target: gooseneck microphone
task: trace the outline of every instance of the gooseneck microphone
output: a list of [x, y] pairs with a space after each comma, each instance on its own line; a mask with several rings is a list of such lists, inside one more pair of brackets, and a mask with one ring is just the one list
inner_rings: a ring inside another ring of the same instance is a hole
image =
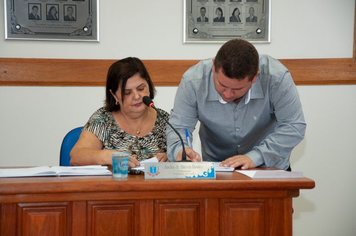
[[[182, 162], [186, 162], [190, 160], [187, 160], [187, 157], [183, 140], [179, 132], [170, 124], [168, 120], [166, 120], [166, 122], [178, 136], [180, 140], [182, 147]], [[156, 107], [155, 108], [153, 100], [150, 97], [146, 96], [144, 96], [143, 99], [143, 103], [149, 107], [150, 107], [156, 110], [158, 115], [160, 114]]]

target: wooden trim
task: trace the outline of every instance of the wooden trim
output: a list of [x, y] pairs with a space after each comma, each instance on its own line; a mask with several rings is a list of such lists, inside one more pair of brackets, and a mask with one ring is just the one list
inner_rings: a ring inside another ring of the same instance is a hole
[[354, 19], [354, 28], [353, 43], [353, 59], [355, 63], [356, 61], [356, 4], [355, 4]]
[[[66, 59], [35, 59], [13, 58], [2, 58], [0, 61], [0, 86], [105, 86], [107, 68], [115, 61], [113, 60], [88, 60]], [[296, 84], [301, 85], [353, 84], [356, 84], [356, 64], [354, 59], [350, 58], [338, 58], [336, 59], [283, 59], [281, 61], [291, 72]], [[182, 75], [189, 67], [198, 62], [195, 60], [143, 60], [156, 86], [176, 86], [178, 85]]]

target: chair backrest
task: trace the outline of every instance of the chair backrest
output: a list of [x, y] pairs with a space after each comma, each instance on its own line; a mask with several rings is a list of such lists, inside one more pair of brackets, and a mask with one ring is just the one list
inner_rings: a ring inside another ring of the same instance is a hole
[[73, 147], [79, 138], [80, 135], [83, 127], [77, 127], [68, 132], [65, 136], [62, 142], [60, 152], [60, 166], [70, 166], [70, 153]]

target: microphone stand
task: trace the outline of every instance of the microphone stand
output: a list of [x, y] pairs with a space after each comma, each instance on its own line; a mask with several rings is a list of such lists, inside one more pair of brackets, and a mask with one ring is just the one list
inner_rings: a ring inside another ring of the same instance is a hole
[[[178, 136], [180, 140], [182, 147], [182, 158], [181, 162], [190, 162], [190, 160], [187, 160], [187, 157], [184, 143], [182, 138], [179, 132], [170, 124], [168, 120], [165, 120], [166, 122], [171, 128]], [[147, 106], [152, 108], [157, 111], [157, 115], [161, 115], [160, 114], [156, 107], [155, 107], [153, 102], [151, 98], [147, 96], [144, 96], [143, 99], [143, 103]]]
[[177, 130], [167, 121], [166, 122], [178, 136], [180, 140], [182, 147], [182, 158], [181, 162], [190, 162], [190, 160], [187, 160], [187, 157], [184, 144], [183, 140], [181, 136]]

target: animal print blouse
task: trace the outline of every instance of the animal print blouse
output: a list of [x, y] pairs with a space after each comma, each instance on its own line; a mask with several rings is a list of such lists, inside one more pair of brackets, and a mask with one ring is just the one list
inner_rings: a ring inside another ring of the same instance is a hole
[[103, 106], [94, 113], [84, 127], [84, 130], [91, 132], [103, 143], [103, 149], [119, 150], [126, 151], [132, 154], [136, 154], [139, 161], [153, 157], [158, 152], [166, 152], [166, 122], [169, 118], [169, 114], [159, 108], [159, 114], [156, 119], [155, 124], [151, 132], [146, 135], [147, 136], [140, 137], [129, 134], [122, 130], [116, 121], [111, 112], [107, 111]]

